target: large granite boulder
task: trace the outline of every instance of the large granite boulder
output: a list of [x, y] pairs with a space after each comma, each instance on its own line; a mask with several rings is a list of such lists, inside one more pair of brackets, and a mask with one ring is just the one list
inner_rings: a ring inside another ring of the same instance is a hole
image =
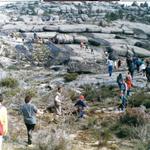
[[53, 38], [55, 41], [55, 43], [64, 44], [73, 43], [74, 41], [74, 39], [72, 35], [64, 34], [55, 34], [57, 35]]
[[68, 72], [84, 73], [98, 73], [100, 69], [99, 65], [97, 63], [93, 62], [89, 62], [83, 61], [85, 62], [77, 61], [78, 60], [69, 62], [68, 67]]
[[135, 53], [136, 54], [140, 57], [150, 57], [150, 51], [146, 50], [146, 49], [135, 46], [130, 46], [129, 44], [128, 49], [125, 45], [121, 45], [117, 44], [119, 45], [113, 45], [112, 47], [115, 52], [116, 50], [116, 53], [120, 56], [126, 56], [127, 52], [127, 48], [131, 54], [133, 54], [132, 51], [133, 48]]

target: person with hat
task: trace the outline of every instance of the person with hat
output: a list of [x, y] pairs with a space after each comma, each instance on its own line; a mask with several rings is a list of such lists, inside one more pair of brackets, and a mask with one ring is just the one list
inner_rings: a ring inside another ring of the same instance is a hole
[[74, 106], [78, 109], [77, 110], [78, 118], [83, 118], [84, 116], [84, 108], [87, 107], [87, 106], [84, 100], [85, 100], [85, 97], [82, 95], [80, 95], [79, 99], [75, 104]]

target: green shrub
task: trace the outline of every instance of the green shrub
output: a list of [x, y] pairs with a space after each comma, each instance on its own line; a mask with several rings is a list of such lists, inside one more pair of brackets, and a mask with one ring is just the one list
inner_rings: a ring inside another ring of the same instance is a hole
[[112, 137], [111, 131], [108, 129], [104, 129], [104, 130], [100, 132], [100, 145], [103, 145], [101, 146], [106, 145], [107, 145], [107, 141], [109, 141]]
[[116, 130], [115, 133], [118, 138], [132, 138], [136, 137], [136, 133], [134, 129], [129, 126], [123, 125], [119, 126]]
[[16, 96], [19, 92], [20, 94], [20, 88], [16, 88], [14, 89], [9, 89], [8, 91], [4, 92], [5, 94], [5, 96], [9, 97]]
[[117, 95], [116, 91], [115, 91], [113, 86], [104, 86], [100, 87], [100, 86], [96, 88], [97, 87], [89, 85], [85, 85], [81, 87], [84, 91], [84, 95], [86, 98], [86, 100], [93, 100], [102, 101], [103, 99], [115, 97]]
[[111, 12], [110, 14], [110, 12], [106, 14], [105, 17], [108, 22], [113, 21], [119, 19], [119, 15], [117, 13]]
[[150, 108], [150, 94], [142, 91], [143, 92], [139, 91], [141, 92], [137, 92], [130, 97], [129, 100], [129, 105], [133, 107], [140, 107], [138, 106], [143, 105], [147, 108]]
[[7, 68], [7, 69], [12, 70], [19, 70], [16, 65], [12, 65]]
[[144, 125], [146, 121], [145, 118], [145, 113], [141, 111], [139, 110], [141, 109], [131, 108], [129, 109], [127, 109], [126, 113], [121, 116], [120, 118], [120, 122], [121, 124], [125, 124], [131, 126], [137, 126]]
[[7, 77], [5, 78], [0, 81], [0, 85], [3, 86], [10, 88], [13, 88], [18, 86], [18, 81], [16, 79], [9, 77]]
[[27, 89], [25, 92], [25, 96], [28, 96], [26, 95], [33, 97], [35, 97], [37, 93], [35, 89]]
[[69, 82], [77, 79], [78, 75], [77, 73], [68, 73], [64, 75], [64, 78], [66, 82]]
[[78, 96], [79, 96], [75, 91], [71, 90], [69, 90], [68, 93], [68, 97], [73, 101], [77, 100]]

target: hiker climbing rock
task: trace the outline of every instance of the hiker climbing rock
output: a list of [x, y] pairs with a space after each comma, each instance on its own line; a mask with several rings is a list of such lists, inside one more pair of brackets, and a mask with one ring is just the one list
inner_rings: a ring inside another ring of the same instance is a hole
[[3, 96], [4, 95], [0, 94], [0, 150], [2, 150], [2, 149], [3, 135], [4, 137], [7, 133], [8, 129], [8, 120], [7, 117], [8, 119], [7, 115], [7, 111], [6, 107], [2, 105], [3, 100]]
[[35, 127], [36, 123], [36, 114], [43, 114], [43, 112], [39, 111], [35, 105], [31, 103], [31, 96], [26, 96], [25, 99], [25, 105], [24, 103], [21, 107], [21, 112], [24, 118], [24, 122], [26, 126], [27, 130], [28, 138], [28, 145], [29, 147], [31, 146], [32, 148], [32, 133]]

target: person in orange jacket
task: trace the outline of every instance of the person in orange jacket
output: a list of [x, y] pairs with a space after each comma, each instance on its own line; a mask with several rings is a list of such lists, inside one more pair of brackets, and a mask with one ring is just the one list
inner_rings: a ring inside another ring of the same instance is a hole
[[2, 104], [3, 100], [3, 96], [4, 95], [0, 94], [0, 150], [2, 150], [2, 147], [3, 135], [4, 137], [7, 133], [8, 129], [8, 122], [7, 111], [6, 106], [5, 108]]
[[125, 81], [127, 85], [127, 96], [130, 96], [131, 89], [133, 86], [132, 80], [131, 77], [127, 76]]

